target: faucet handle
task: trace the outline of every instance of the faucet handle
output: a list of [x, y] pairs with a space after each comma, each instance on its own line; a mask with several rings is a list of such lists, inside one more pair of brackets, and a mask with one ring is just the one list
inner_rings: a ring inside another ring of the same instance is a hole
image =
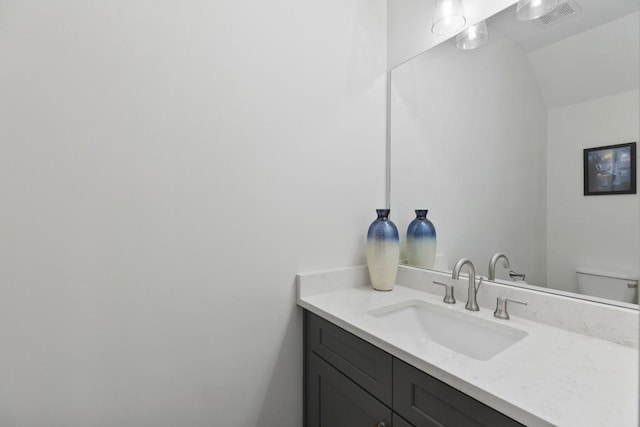
[[444, 303], [451, 304], [455, 304], [456, 302], [454, 295], [454, 289], [453, 285], [449, 284], [441, 283], [442, 282], [433, 281], [433, 283], [437, 285], [444, 286], [445, 288], [445, 295], [443, 301]]
[[494, 313], [494, 317], [501, 319], [507, 320], [510, 318], [507, 309], [507, 303], [512, 302], [524, 305], [526, 306], [528, 303], [499, 296], [497, 299], [496, 311], [495, 309]]
[[475, 277], [474, 279], [475, 291], [476, 295], [479, 290], [484, 278], [481, 276], [480, 275], [480, 279], [477, 284], [476, 286], [475, 283]]

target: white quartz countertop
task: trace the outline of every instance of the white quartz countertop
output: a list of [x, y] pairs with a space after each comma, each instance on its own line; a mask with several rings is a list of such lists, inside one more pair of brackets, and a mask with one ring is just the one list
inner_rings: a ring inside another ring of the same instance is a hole
[[[442, 296], [399, 285], [389, 292], [378, 292], [366, 286], [342, 287], [334, 283], [321, 291], [305, 292], [299, 288], [298, 305], [330, 321], [421, 370], [528, 426], [595, 426], [638, 427], [638, 349], [536, 322], [511, 314], [511, 320], [500, 320], [493, 317], [493, 310], [482, 306], [478, 313], [464, 310], [464, 302], [451, 305], [443, 304]], [[434, 343], [425, 344], [398, 333], [398, 328], [383, 319], [372, 316], [370, 311], [412, 300], [418, 300], [434, 304], [478, 318], [507, 325], [529, 333], [525, 338], [486, 361], [476, 360]]]

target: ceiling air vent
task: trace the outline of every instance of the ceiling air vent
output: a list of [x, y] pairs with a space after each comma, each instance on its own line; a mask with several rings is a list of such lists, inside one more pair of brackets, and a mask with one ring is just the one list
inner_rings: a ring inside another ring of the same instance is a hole
[[556, 7], [555, 9], [539, 18], [539, 22], [544, 25], [549, 25], [554, 24], [571, 16], [575, 14], [581, 10], [579, 6], [575, 2], [571, 0], [566, 0]]

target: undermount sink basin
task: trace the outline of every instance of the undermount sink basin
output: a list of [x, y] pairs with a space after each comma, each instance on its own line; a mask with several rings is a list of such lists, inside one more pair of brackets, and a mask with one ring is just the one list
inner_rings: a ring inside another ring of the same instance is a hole
[[470, 314], [453, 310], [449, 307], [440, 306], [418, 300], [412, 300], [370, 311], [369, 314], [397, 327], [400, 334], [422, 344], [428, 344], [434, 342], [449, 349], [478, 360], [488, 360], [513, 345], [527, 336], [527, 332], [505, 325], [479, 318]]

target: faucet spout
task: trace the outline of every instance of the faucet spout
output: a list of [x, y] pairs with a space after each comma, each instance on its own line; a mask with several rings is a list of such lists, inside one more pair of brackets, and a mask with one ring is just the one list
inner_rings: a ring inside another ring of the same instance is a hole
[[487, 279], [491, 281], [495, 280], [495, 271], [498, 260], [502, 259], [503, 261], [502, 263], [504, 268], [509, 269], [510, 265], [509, 261], [506, 255], [502, 253], [495, 253], [489, 262], [488, 275]]
[[465, 309], [472, 311], [479, 311], [479, 305], [478, 307], [476, 296], [482, 282], [482, 278], [476, 288], [475, 281], [475, 268], [470, 260], [465, 258], [461, 258], [455, 265], [452, 272], [452, 279], [458, 279], [462, 269], [466, 264], [468, 271], [469, 275], [468, 298]]

